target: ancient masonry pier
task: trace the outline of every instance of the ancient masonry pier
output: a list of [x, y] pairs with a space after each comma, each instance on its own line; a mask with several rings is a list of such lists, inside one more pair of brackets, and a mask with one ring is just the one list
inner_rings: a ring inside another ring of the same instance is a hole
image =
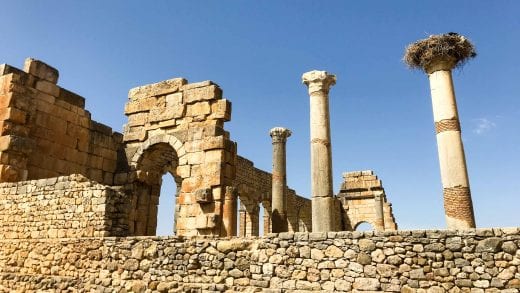
[[410, 66], [422, 68], [428, 75], [430, 84], [440, 167], [443, 189], [445, 214], [448, 228], [453, 229], [475, 228], [475, 222], [466, 163], [454, 90], [451, 70], [464, 63], [465, 59], [471, 58], [476, 55], [472, 44], [464, 37], [454, 33], [431, 36], [427, 39], [416, 42], [408, 47], [405, 59]]
[[334, 207], [331, 152], [330, 133], [329, 105], [328, 96], [330, 87], [334, 85], [336, 81], [336, 76], [323, 71], [315, 71], [306, 72], [302, 77], [303, 83], [307, 85], [310, 97], [310, 128], [311, 150], [311, 182], [312, 204], [312, 231], [318, 232], [331, 231], [335, 230], [335, 225], [333, 213]]
[[290, 130], [282, 127], [276, 127], [270, 130], [270, 135], [272, 139], [273, 151], [272, 183], [272, 232], [276, 233], [283, 232], [287, 232], [288, 228], [287, 217], [287, 198], [285, 193], [286, 187], [286, 142], [288, 137], [292, 134]]

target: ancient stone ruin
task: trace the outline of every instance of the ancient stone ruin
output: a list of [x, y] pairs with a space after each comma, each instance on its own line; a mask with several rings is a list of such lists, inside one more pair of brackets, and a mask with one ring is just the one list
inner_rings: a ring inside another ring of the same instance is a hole
[[[256, 168], [251, 161], [238, 155], [237, 144], [224, 126], [231, 118], [231, 102], [223, 97], [222, 88], [210, 81], [191, 83], [181, 77], [130, 89], [125, 110], [128, 120], [122, 135], [91, 119], [83, 98], [57, 85], [59, 75], [57, 70], [39, 60], [27, 59], [23, 70], [7, 65], [0, 65], [0, 237], [0, 292], [291, 292], [322, 291], [329, 292], [374, 291], [401, 292], [471, 292], [518, 292], [520, 288], [520, 232], [518, 228], [411, 231], [399, 231], [381, 181], [373, 171], [345, 172], [338, 194], [334, 193], [332, 183], [332, 161], [328, 101], [330, 89], [337, 77], [324, 71], [310, 71], [301, 77], [309, 90], [311, 109], [311, 200], [298, 194], [286, 185], [286, 142], [292, 131], [277, 126], [269, 132], [273, 145], [273, 173]], [[463, 185], [450, 185], [450, 174], [464, 174], [466, 164], [453, 168], [442, 159], [450, 147], [462, 148], [455, 107], [451, 116], [436, 116], [447, 219], [450, 229], [474, 227], [473, 212], [463, 208], [471, 204], [467, 177], [460, 177]], [[158, 203], [160, 195], [162, 176], [170, 172], [177, 185], [174, 232], [169, 237], [156, 237]], [[431, 77], [433, 101], [444, 99], [433, 90], [451, 83], [450, 67], [420, 63]], [[354, 231], [363, 223], [369, 223], [374, 231]], [[261, 224], [265, 235], [258, 238]], [[259, 209], [265, 209], [261, 220]]]

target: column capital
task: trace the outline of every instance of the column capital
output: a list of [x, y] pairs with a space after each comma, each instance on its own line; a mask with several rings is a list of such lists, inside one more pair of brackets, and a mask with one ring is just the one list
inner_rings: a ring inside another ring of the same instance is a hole
[[272, 137], [273, 143], [280, 142], [286, 142], [287, 138], [291, 136], [292, 132], [289, 129], [281, 127], [275, 127], [270, 130], [270, 136]]
[[335, 85], [336, 81], [336, 76], [325, 71], [312, 70], [314, 71], [305, 72], [302, 76], [302, 82], [308, 86], [309, 94], [320, 91], [323, 92], [328, 93], [331, 86]]

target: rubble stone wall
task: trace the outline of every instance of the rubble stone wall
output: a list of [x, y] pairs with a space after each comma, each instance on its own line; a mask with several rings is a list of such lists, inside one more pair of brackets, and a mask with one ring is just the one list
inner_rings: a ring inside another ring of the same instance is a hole
[[106, 184], [112, 184], [117, 163], [117, 151], [122, 141], [122, 135], [114, 132], [109, 127], [91, 120], [91, 115], [85, 108], [84, 98], [57, 85], [59, 74], [57, 70], [40, 61], [28, 58], [23, 71], [8, 65], [0, 65], [0, 182], [10, 182], [54, 177], [73, 174], [82, 174], [95, 181]]
[[154, 292], [189, 292], [194, 289], [204, 292], [227, 291], [232, 292], [256, 289], [271, 289], [265, 292], [284, 292], [312, 290], [331, 292], [383, 291], [390, 292], [485, 292], [520, 292], [520, 228], [459, 231], [401, 231], [367, 232], [291, 233], [270, 234], [261, 238], [219, 238], [146, 237], [54, 239], [0, 240], [0, 290], [14, 292], [64, 289], [102, 292], [107, 290], [118, 292], [145, 292], [148, 288]]
[[125, 195], [116, 189], [89, 180], [81, 175], [66, 176], [12, 183], [0, 183], [0, 239], [54, 238], [77, 237], [108, 236], [126, 235], [127, 231], [126, 213], [127, 205]]

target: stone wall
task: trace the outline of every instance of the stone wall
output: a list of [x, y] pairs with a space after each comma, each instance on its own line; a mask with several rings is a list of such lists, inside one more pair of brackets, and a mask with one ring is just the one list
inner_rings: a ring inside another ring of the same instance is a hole
[[191, 83], [181, 77], [137, 87], [129, 91], [125, 112], [129, 120], [124, 127], [124, 139], [126, 156], [129, 165], [127, 170], [116, 175], [116, 184], [133, 184], [132, 210], [130, 212], [130, 235], [154, 235], [157, 223], [157, 208], [160, 190], [161, 178], [167, 172], [173, 176], [178, 186], [176, 197], [176, 232], [180, 235], [228, 235], [227, 226], [223, 225], [224, 220], [224, 196], [226, 187], [231, 186], [235, 175], [236, 144], [229, 139], [229, 133], [224, 130], [224, 123], [231, 118], [231, 103], [222, 97], [222, 91], [219, 86], [210, 81]]
[[46, 178], [74, 174], [82, 174], [93, 180], [112, 185], [118, 157], [117, 151], [122, 141], [121, 134], [116, 133], [109, 127], [91, 120], [91, 115], [85, 108], [85, 99], [57, 85], [59, 72], [41, 61], [27, 58], [23, 71], [8, 65], [0, 65], [0, 182], [8, 182]]
[[126, 211], [128, 206], [125, 194], [116, 189], [89, 180], [81, 175], [67, 176], [13, 183], [0, 183], [0, 239], [51, 238], [109, 236], [127, 235], [127, 228]]
[[368, 232], [291, 233], [271, 234], [262, 238], [234, 239], [162, 237], [0, 240], [0, 291], [23, 292], [41, 290], [95, 291], [136, 292], [194, 292], [238, 291], [299, 292], [314, 290], [342, 292], [375, 291], [398, 292], [479, 292], [520, 292], [520, 228], [504, 229], [484, 229], [461, 231], [402, 231]]
[[[259, 236], [259, 225], [263, 224], [265, 234], [271, 232], [271, 206], [272, 184], [272, 174], [263, 170], [256, 168], [251, 160], [238, 156], [236, 162], [236, 178], [233, 183], [237, 190], [240, 201], [238, 236]], [[295, 191], [287, 187], [285, 193], [287, 197], [287, 211], [288, 229], [291, 232], [304, 231], [310, 231], [312, 226], [311, 211], [311, 200], [298, 195]], [[261, 205], [264, 209], [263, 219], [259, 219], [259, 209]]]

